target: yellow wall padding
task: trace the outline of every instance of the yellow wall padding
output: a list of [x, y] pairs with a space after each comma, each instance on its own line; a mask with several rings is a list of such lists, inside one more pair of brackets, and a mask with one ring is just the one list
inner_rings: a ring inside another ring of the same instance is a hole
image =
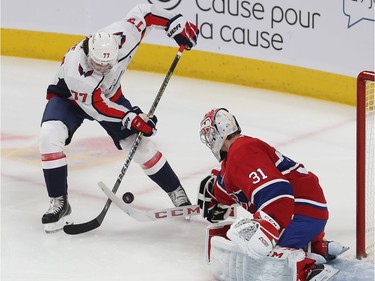
[[[251, 59], [193, 50], [184, 52], [184, 56], [175, 72], [177, 75], [260, 88], [306, 96], [355, 106], [356, 79], [352, 77], [294, 66]], [[84, 36], [12, 29], [1, 29], [1, 55], [52, 60], [61, 60], [65, 52], [72, 46], [84, 38]], [[178, 48], [167, 47], [149, 44], [141, 44], [129, 68], [136, 70], [163, 73], [167, 71]]]

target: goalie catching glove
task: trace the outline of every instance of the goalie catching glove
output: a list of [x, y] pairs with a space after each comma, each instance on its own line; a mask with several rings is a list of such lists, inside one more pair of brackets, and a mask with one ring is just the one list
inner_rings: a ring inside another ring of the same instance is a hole
[[147, 137], [154, 135], [157, 131], [156, 126], [157, 121], [157, 117], [155, 116], [150, 117], [146, 122], [147, 115], [143, 113], [141, 109], [135, 105], [132, 109], [127, 112], [126, 113], [122, 121], [123, 127], [123, 129], [127, 129], [136, 131], [137, 132], [141, 132]]
[[179, 46], [184, 45], [186, 50], [189, 50], [197, 44], [197, 39], [199, 32], [197, 26], [190, 22], [187, 22], [181, 14], [178, 15], [169, 20], [165, 29], [168, 37], [172, 38], [176, 41]]
[[214, 186], [217, 176], [213, 174], [211, 174], [202, 180], [200, 185], [198, 197], [198, 204], [202, 211], [203, 218], [207, 220], [212, 223], [216, 223], [226, 219], [229, 215], [231, 210], [229, 206], [224, 205], [217, 202], [213, 194], [213, 190]]
[[254, 214], [254, 219], [246, 218], [241, 218], [232, 224], [227, 233], [227, 237], [236, 244], [250, 257], [256, 259], [261, 259], [267, 256], [273, 249], [278, 241], [280, 233], [280, 226], [274, 219], [262, 211], [259, 211]]

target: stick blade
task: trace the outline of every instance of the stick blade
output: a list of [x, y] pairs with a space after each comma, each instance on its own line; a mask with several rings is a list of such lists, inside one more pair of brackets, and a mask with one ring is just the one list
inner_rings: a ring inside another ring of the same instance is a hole
[[96, 218], [92, 220], [91, 221], [79, 224], [75, 224], [65, 225], [63, 228], [63, 230], [66, 234], [73, 235], [81, 234], [92, 230], [98, 228], [101, 224], [101, 222]]

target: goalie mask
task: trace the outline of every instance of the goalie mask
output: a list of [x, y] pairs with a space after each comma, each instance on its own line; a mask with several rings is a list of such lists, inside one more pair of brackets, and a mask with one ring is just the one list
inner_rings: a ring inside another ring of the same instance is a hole
[[89, 52], [88, 51], [89, 64], [97, 71], [103, 74], [107, 73], [117, 62], [119, 53], [119, 49], [117, 41], [115, 37], [112, 33], [102, 32], [98, 32], [94, 34], [89, 38], [88, 46]]
[[201, 122], [200, 127], [200, 138], [203, 143], [207, 145], [218, 160], [220, 162], [225, 158], [224, 154], [221, 150], [228, 136], [235, 132], [241, 132], [241, 129], [234, 116], [229, 113], [227, 109], [223, 108], [214, 109], [206, 114]]

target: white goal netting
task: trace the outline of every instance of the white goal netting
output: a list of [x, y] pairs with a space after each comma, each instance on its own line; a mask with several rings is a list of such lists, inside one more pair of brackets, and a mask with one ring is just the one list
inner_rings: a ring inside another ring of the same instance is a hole
[[357, 258], [361, 259], [364, 258], [374, 261], [374, 256], [375, 250], [374, 246], [375, 236], [374, 228], [375, 218], [375, 208], [374, 204], [375, 192], [375, 83], [374, 81], [375, 77], [374, 72], [364, 71], [357, 76], [357, 145], [357, 210], [357, 224], [356, 228], [357, 236]]

